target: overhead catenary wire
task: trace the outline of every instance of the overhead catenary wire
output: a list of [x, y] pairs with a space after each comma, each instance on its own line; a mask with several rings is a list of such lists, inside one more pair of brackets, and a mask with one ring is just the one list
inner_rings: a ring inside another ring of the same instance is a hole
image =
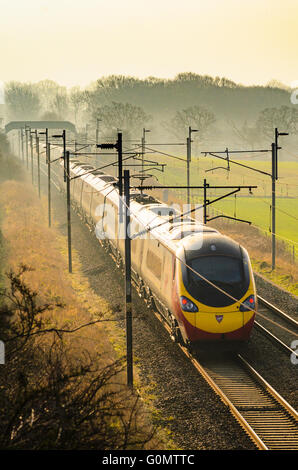
[[187, 160], [177, 156], [163, 152], [160, 151], [156, 149], [153, 149], [147, 146], [145, 146], [145, 149], [150, 150], [150, 152], [162, 154], [160, 155], [164, 155], [171, 158], [176, 159], [181, 161], [186, 162]]
[[[185, 267], [189, 269], [204, 281], [219, 291], [223, 294], [228, 297], [240, 306], [243, 305], [249, 310], [254, 313], [259, 315], [261, 318], [265, 319], [275, 325], [277, 324], [273, 320], [269, 319], [260, 313], [241, 302], [230, 294], [213, 283], [197, 271], [195, 270], [182, 259], [174, 253], [175, 258], [182, 263]], [[156, 228], [154, 227], [148, 230], [151, 234], [160, 244], [166, 248], [168, 248], [166, 244], [158, 236], [151, 232]], [[298, 337], [298, 334], [281, 325], [277, 325], [282, 329]], [[135, 213], [131, 213], [143, 227], [146, 228], [143, 222], [139, 219]], [[125, 201], [125, 198], [123, 198], [123, 203], [128, 210], [132, 211], [128, 207]]]
[[[276, 236], [281, 239], [289, 242], [293, 244], [298, 245], [298, 242], [295, 241], [282, 236], [276, 233], [275, 234]], [[263, 230], [265, 232], [269, 234], [273, 233], [269, 231], [264, 227], [251, 223], [251, 227], [252, 227]], [[229, 215], [229, 213], [227, 213], [221, 210], [216, 209], [212, 209], [216, 212], [220, 214], [227, 215]]]
[[[283, 213], [291, 218], [292, 218], [298, 221], [298, 217], [296, 217], [293, 215], [285, 211], [284, 210], [277, 207], [276, 206], [276, 210], [278, 210], [278, 211]], [[264, 204], [272, 206], [271, 205], [268, 201], [267, 201], [262, 198], [259, 198], [259, 200], [261, 200]]]
[[[276, 210], [283, 213], [291, 218], [292, 218], [298, 221], [298, 217], [294, 216], [294, 215], [287, 212], [280, 208], [276, 207]], [[261, 197], [258, 197], [258, 201], [259, 200], [265, 204], [271, 206], [270, 202], [267, 201]], [[292, 240], [289, 240], [293, 242], [291, 243], [297, 243]], [[279, 237], [283, 238], [282, 236]]]
[[[195, 270], [183, 260], [177, 256], [175, 252], [175, 258], [179, 261], [186, 267], [199, 277], [204, 281], [238, 304], [239, 306], [244, 304], [227, 292], [216, 285], [210, 281], [197, 271]], [[158, 236], [151, 232], [160, 226], [150, 227], [146, 227], [144, 223], [139, 219], [135, 213], [132, 214], [138, 221], [146, 230], [147, 233], [149, 233], [156, 239], [166, 248], [168, 248], [166, 244]], [[258, 313], [262, 317], [268, 319], [255, 310], [246, 305], [244, 306], [254, 313]], [[293, 332], [282, 326], [278, 325], [281, 328], [293, 334]], [[123, 199], [123, 203], [126, 207], [128, 209], [125, 198], [121, 198]], [[117, 189], [114, 186], [108, 194], [109, 194]], [[269, 319], [267, 320], [274, 324], [276, 323]], [[52, 180], [56, 187], [58, 187], [53, 180]], [[181, 217], [181, 213], [180, 215], [176, 217]], [[84, 176], [83, 174], [78, 176]], [[168, 221], [164, 222], [168, 224]], [[46, 173], [42, 170], [44, 174]], [[199, 208], [194, 209], [198, 210]], [[70, 176], [68, 173], [68, 177]]]

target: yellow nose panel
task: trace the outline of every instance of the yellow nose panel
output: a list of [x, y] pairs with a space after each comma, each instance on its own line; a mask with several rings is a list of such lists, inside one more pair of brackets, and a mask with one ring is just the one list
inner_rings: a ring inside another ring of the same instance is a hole
[[241, 328], [244, 324], [244, 320], [243, 313], [238, 310], [237, 312], [223, 313], [205, 313], [201, 312], [196, 315], [196, 327], [202, 330], [212, 333], [226, 333]]

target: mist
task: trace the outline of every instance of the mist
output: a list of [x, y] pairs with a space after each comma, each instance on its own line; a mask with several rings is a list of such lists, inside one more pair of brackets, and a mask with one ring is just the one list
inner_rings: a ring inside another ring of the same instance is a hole
[[[291, 89], [279, 81], [271, 81], [265, 86], [244, 86], [224, 77], [214, 77], [187, 72], [178, 74], [174, 79], [151, 77], [144, 79], [121, 75], [113, 75], [101, 77], [85, 88], [77, 86], [68, 88], [50, 80], [43, 80], [36, 83], [12, 81], [5, 83], [2, 93], [6, 105], [2, 106], [4, 122], [16, 120], [68, 120], [74, 123], [79, 134], [95, 139], [96, 127], [101, 140], [116, 136], [120, 128], [126, 141], [140, 141], [144, 128], [150, 129], [149, 141], [164, 143], [183, 143], [188, 135], [189, 126], [199, 131], [194, 138], [193, 149], [198, 153], [207, 149], [224, 151], [226, 147], [251, 150], [261, 148], [269, 148], [274, 134], [274, 127], [285, 128], [290, 134], [287, 144], [293, 151], [297, 142], [298, 120], [298, 111], [291, 101]], [[281, 153], [281, 159], [291, 159], [291, 154]]]

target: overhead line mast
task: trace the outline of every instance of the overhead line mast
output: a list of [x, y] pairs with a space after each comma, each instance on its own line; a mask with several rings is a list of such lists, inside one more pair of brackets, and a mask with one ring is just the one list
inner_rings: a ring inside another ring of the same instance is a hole
[[[278, 137], [281, 135], [288, 135], [288, 133], [282, 132], [278, 132], [278, 128], [275, 128], [275, 142], [271, 144], [271, 173], [263, 171], [245, 164], [230, 159], [228, 154], [251, 153], [263, 153], [270, 152], [270, 150], [265, 149], [257, 150], [239, 150], [233, 151], [229, 151], [227, 147], [225, 151], [202, 151], [201, 153], [205, 155], [205, 156], [210, 155], [216, 158], [227, 161], [228, 165], [228, 169], [230, 169], [230, 164], [234, 164], [243, 167], [252, 171], [260, 173], [270, 177], [272, 183], [271, 198], [272, 202], [271, 204], [272, 248], [272, 270], [274, 270], [276, 265], [276, 185], [276, 181], [278, 178], [278, 150], [282, 148], [278, 146]], [[226, 158], [217, 154], [224, 154], [225, 152], [227, 156]], [[213, 168], [214, 171], [217, 168]]]

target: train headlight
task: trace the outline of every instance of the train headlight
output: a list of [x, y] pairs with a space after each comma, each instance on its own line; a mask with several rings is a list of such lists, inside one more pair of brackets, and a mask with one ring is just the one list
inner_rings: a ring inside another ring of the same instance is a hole
[[255, 299], [254, 295], [251, 295], [241, 304], [239, 309], [243, 312], [255, 309]]
[[183, 311], [190, 312], [198, 312], [198, 308], [197, 307], [191, 300], [184, 296], [181, 296], [180, 299], [180, 304]]

